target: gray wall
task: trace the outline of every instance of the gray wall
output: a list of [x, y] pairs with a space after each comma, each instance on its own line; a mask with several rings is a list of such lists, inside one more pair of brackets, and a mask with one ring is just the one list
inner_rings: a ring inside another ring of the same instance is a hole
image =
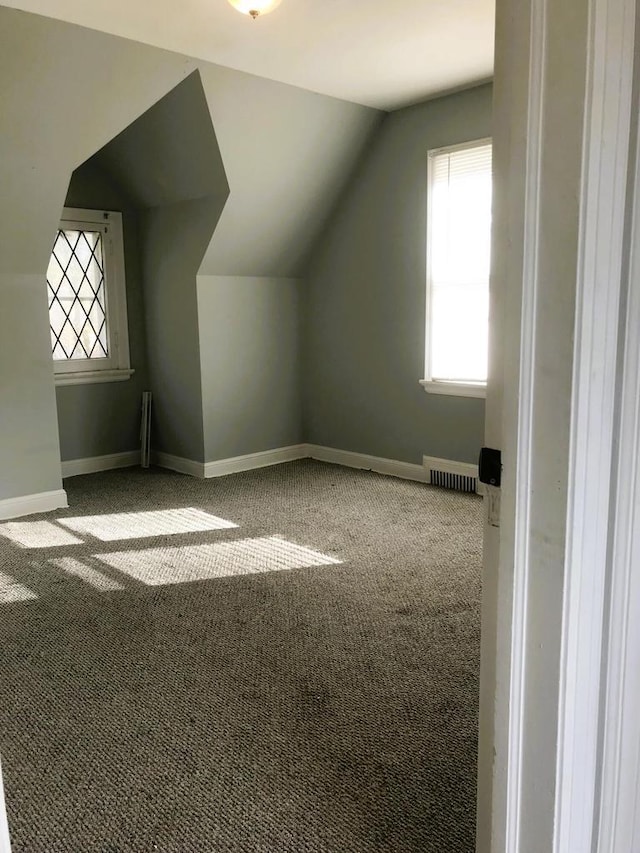
[[126, 188], [128, 194], [139, 208], [152, 208], [219, 194], [224, 200], [228, 196], [229, 188], [204, 90], [200, 73], [196, 70], [147, 110], [97, 154], [97, 159], [115, 181]]
[[56, 387], [56, 392], [61, 458], [67, 460], [131, 451], [139, 448], [140, 404], [141, 394], [148, 386], [148, 376], [140, 263], [139, 218], [129, 195], [100, 166], [97, 158], [93, 157], [73, 172], [65, 204], [70, 207], [121, 211], [123, 215], [123, 230], [129, 339], [131, 367], [136, 371], [129, 380], [123, 382], [99, 383]]
[[205, 459], [211, 461], [300, 443], [303, 439], [301, 428], [301, 404], [300, 301], [304, 282], [296, 279], [204, 276], [198, 277], [198, 299], [204, 414]]
[[[0, 7], [0, 113], [4, 125], [0, 140], [0, 375], [0, 499], [57, 490], [61, 487], [60, 454], [45, 280], [51, 248], [73, 170], [189, 72], [184, 59], [159, 52], [31, 15]], [[100, 109], [88, 108], [99, 92]], [[90, 67], [91, 74], [80, 71]]]
[[0, 269], [0, 500], [61, 489], [56, 408], [46, 292], [43, 274], [6, 273]]
[[[53, 239], [72, 172], [193, 71], [199, 69], [231, 189], [230, 204], [210, 252], [205, 244], [204, 274], [288, 276], [298, 273], [343, 184], [381, 118], [379, 112], [105, 34], [0, 6], [0, 110], [4, 129], [0, 137], [0, 301], [0, 499], [60, 488], [60, 457], [44, 278]], [[168, 217], [146, 223], [148, 235], [170, 231]], [[196, 336], [194, 283], [189, 328], [184, 327], [184, 338]], [[169, 315], [160, 318], [160, 306], [155, 315], [167, 335]], [[200, 363], [196, 345], [188, 363]], [[186, 455], [198, 448], [176, 443]], [[162, 299], [167, 311], [178, 299]], [[166, 427], [167, 441], [171, 440], [174, 423]], [[158, 271], [156, 258], [145, 268]], [[202, 430], [194, 445], [202, 447]]]
[[200, 200], [186, 201], [151, 209], [145, 212], [143, 222], [143, 266], [150, 373], [153, 401], [152, 445], [154, 449], [199, 462], [204, 461], [203, 407], [196, 285], [196, 274], [219, 214], [208, 197]]
[[424, 374], [427, 186], [427, 150], [491, 135], [491, 85], [487, 85], [389, 114], [343, 195], [330, 222], [311, 257], [307, 278], [304, 326], [305, 391], [303, 416], [306, 439], [313, 443], [420, 464], [422, 454], [475, 462], [483, 439], [484, 400], [426, 394], [418, 383]]
[[211, 275], [296, 277], [305, 273], [308, 256], [329, 216], [342, 189], [383, 119], [381, 112], [217, 66], [201, 64], [200, 71], [230, 188], [230, 195], [202, 264], [201, 274]]
[[229, 187], [199, 74], [195, 72], [150, 108], [97, 155], [99, 161], [116, 182], [123, 184], [142, 210], [140, 236], [150, 388], [153, 394], [152, 444], [154, 449], [198, 461], [204, 461], [203, 406], [197, 311], [196, 275], [229, 193]]

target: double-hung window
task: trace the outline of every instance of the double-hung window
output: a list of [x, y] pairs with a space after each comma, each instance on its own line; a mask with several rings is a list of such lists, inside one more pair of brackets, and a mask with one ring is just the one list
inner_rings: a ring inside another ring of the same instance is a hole
[[491, 139], [481, 141], [429, 151], [428, 156], [427, 311], [426, 332], [425, 377], [421, 384], [430, 392], [484, 397], [487, 377], [489, 285], [491, 231], [492, 153]]
[[56, 384], [114, 381], [128, 378], [134, 372], [130, 369], [121, 213], [65, 208], [54, 243], [47, 271], [47, 288], [52, 351]]

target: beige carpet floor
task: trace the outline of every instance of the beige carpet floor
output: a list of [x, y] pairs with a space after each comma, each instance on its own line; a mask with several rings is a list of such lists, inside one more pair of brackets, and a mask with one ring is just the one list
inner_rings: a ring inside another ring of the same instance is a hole
[[116, 471], [67, 480], [70, 509], [0, 524], [0, 744], [14, 853], [219, 853], [472, 853], [474, 846], [479, 644], [481, 501], [476, 497], [307, 460], [203, 482], [160, 469]]

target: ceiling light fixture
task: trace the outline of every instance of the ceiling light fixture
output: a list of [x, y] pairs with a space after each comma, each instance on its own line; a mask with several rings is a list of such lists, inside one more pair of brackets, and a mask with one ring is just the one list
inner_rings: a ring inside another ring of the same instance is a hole
[[251, 16], [254, 20], [258, 17], [272, 11], [280, 4], [281, 0], [227, 0], [233, 7], [243, 14]]

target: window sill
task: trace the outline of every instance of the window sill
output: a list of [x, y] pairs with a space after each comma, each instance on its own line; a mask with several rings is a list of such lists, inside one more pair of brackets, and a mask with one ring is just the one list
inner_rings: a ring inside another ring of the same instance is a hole
[[445, 395], [458, 396], [477, 398], [486, 398], [486, 384], [481, 385], [479, 384], [437, 381], [424, 379], [419, 381], [426, 393]]
[[135, 369], [116, 369], [114, 370], [80, 371], [55, 374], [55, 386], [61, 386], [112, 382], [127, 381], [133, 374]]

